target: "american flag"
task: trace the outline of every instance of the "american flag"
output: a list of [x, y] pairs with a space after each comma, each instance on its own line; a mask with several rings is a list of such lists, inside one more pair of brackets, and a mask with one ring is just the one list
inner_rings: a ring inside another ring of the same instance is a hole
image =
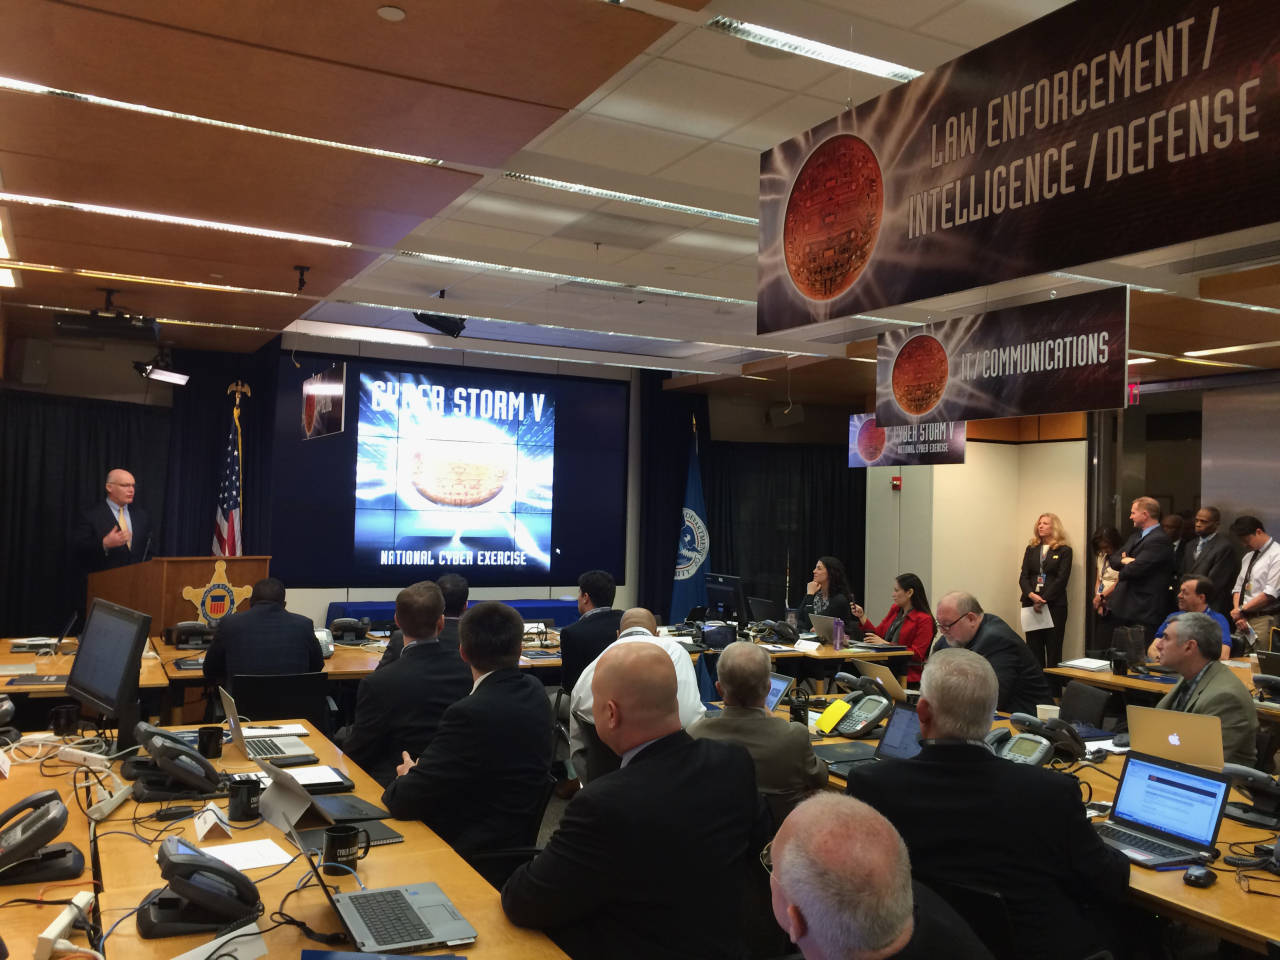
[[241, 527], [241, 440], [238, 405], [232, 410], [232, 419], [228, 436], [223, 469], [220, 476], [215, 531], [213, 538], [213, 555], [218, 556], [242, 556]]

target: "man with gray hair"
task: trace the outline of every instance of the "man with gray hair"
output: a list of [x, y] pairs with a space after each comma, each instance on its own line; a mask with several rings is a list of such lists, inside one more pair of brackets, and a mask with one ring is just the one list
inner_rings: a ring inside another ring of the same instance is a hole
[[1183, 613], [1168, 624], [1163, 637], [1156, 641], [1157, 654], [1161, 664], [1176, 671], [1181, 678], [1172, 690], [1156, 704], [1159, 708], [1220, 717], [1225, 761], [1252, 766], [1256, 759], [1256, 741], [1259, 724], [1255, 705], [1248, 691], [1232, 670], [1220, 661], [1221, 629], [1206, 613]]
[[763, 858], [770, 867], [772, 903], [775, 919], [808, 960], [929, 960], [943, 956], [957, 960], [990, 960], [991, 955], [961, 917], [943, 900], [921, 883], [913, 882], [908, 851], [897, 831], [886, 819], [865, 803], [833, 793], [822, 793], [803, 802], [786, 818]]
[[954, 648], [936, 651], [924, 665], [918, 709], [923, 747], [913, 760], [886, 760], [854, 767], [849, 774], [848, 793], [869, 803], [892, 822], [908, 845], [916, 877], [943, 895], [954, 885], [983, 887], [1000, 893], [1008, 906], [1016, 955], [1022, 958], [1080, 958], [1107, 946], [1114, 926], [1107, 912], [1126, 908], [1129, 864], [1124, 855], [1105, 846], [1087, 820], [1076, 780], [1043, 767], [1011, 762], [997, 757], [983, 741], [1000, 688], [993, 668], [985, 658], [970, 650]]
[[[974, 595], [960, 591], [953, 591], [943, 596], [938, 604], [936, 614], [938, 627], [947, 646], [967, 648], [989, 660], [997, 678], [999, 690], [996, 707], [1003, 712], [1022, 712], [1035, 714], [1037, 704], [1052, 704], [1052, 695], [1038, 660], [1027, 645], [1001, 618], [985, 612]], [[940, 650], [945, 644], [940, 640], [934, 650]]]
[[806, 795], [825, 786], [828, 776], [826, 764], [814, 755], [807, 727], [767, 713], [764, 706], [770, 685], [771, 662], [767, 652], [751, 642], [735, 641], [726, 647], [719, 657], [717, 688], [724, 701], [724, 709], [718, 715], [703, 717], [688, 728], [690, 736], [738, 743], [748, 750], [755, 764], [758, 791], [767, 797], [776, 816], [780, 819]]

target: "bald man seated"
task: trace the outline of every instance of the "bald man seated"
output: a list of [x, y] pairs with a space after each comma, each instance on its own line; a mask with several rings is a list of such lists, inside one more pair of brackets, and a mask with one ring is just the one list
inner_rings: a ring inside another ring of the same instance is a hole
[[[626, 610], [622, 615], [617, 639], [606, 650], [622, 643], [645, 642], [663, 649], [673, 665], [677, 679], [677, 696], [681, 726], [686, 728], [706, 714], [706, 708], [702, 701], [692, 660], [688, 652], [677, 641], [657, 636], [656, 618], [648, 609], [637, 607]], [[598, 657], [583, 670], [571, 691], [570, 702], [570, 741], [572, 762], [580, 780], [585, 785], [592, 778], [617, 768], [612, 756], [600, 757], [601, 751], [591, 749], [590, 732], [587, 728], [594, 725], [592, 683]]]
[[541, 854], [514, 872], [501, 892], [503, 909], [514, 924], [545, 930], [574, 960], [681, 957], [741, 958], [740, 915], [747, 867], [764, 843], [765, 827], [751, 756], [741, 746], [691, 738], [681, 730], [675, 669], [665, 650], [651, 643], [617, 643], [596, 660], [592, 683], [596, 729], [601, 740], [622, 759], [620, 769], [590, 782], [568, 805], [559, 827]]
[[765, 858], [769, 863], [774, 918], [808, 960], [933, 960], [944, 957], [954, 960], [993, 960], [992, 955], [958, 914], [929, 888], [913, 880], [907, 848], [892, 824], [864, 802], [834, 793], [821, 793], [803, 802], [784, 820]]

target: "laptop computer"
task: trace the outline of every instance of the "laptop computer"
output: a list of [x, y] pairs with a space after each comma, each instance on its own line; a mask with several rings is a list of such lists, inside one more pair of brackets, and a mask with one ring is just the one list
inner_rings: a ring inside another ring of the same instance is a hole
[[908, 699], [907, 693], [889, 667], [885, 664], [859, 660], [854, 660], [853, 665], [861, 675], [868, 677], [876, 681], [893, 700], [900, 703], [905, 703]]
[[435, 883], [423, 883], [345, 893], [331, 891], [314, 858], [293, 827], [287, 831], [291, 840], [302, 852], [313, 875], [358, 951], [366, 953], [402, 952], [474, 943], [478, 933]]
[[1265, 675], [1280, 676], [1280, 651], [1273, 652], [1259, 649], [1256, 652], [1259, 668], [1258, 672]]
[[810, 615], [812, 631], [820, 638], [821, 642], [828, 644], [833, 644], [833, 625], [835, 618], [816, 614]]
[[1195, 714], [1165, 709], [1130, 705], [1126, 710], [1131, 749], [1137, 752], [1219, 771], [1224, 762], [1221, 720], [1217, 716]]
[[246, 738], [241, 727], [234, 699], [220, 686], [218, 690], [233, 741], [247, 760], [267, 760], [280, 757], [315, 757], [315, 755], [302, 739], [294, 736], [274, 736]]
[[770, 688], [765, 701], [765, 710], [771, 712], [775, 709], [782, 698], [786, 696], [794, 684], [795, 678], [776, 673], [770, 673]]
[[1230, 787], [1230, 780], [1220, 773], [1208, 771], [1174, 761], [1137, 753], [1132, 750], [1126, 755], [1109, 820], [1094, 823], [1104, 843], [1122, 852], [1132, 863], [1151, 869], [1211, 859]]
[[818, 745], [813, 748], [816, 755], [828, 761], [829, 772], [847, 778], [850, 769], [860, 764], [888, 758], [897, 759], [911, 759], [921, 751], [919, 721], [915, 708], [904, 704], [897, 704], [890, 715], [873, 753], [869, 743], [831, 744]]

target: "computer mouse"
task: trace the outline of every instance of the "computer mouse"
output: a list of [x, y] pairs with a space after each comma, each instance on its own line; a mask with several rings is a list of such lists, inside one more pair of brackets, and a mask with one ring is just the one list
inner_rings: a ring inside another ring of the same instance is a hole
[[1211, 886], [1217, 879], [1216, 872], [1204, 865], [1194, 865], [1187, 868], [1184, 873], [1183, 882], [1190, 886], [1204, 888]]
[[1112, 742], [1115, 747], [1130, 747], [1130, 739], [1129, 734], [1126, 732], [1117, 734], [1112, 738]]

